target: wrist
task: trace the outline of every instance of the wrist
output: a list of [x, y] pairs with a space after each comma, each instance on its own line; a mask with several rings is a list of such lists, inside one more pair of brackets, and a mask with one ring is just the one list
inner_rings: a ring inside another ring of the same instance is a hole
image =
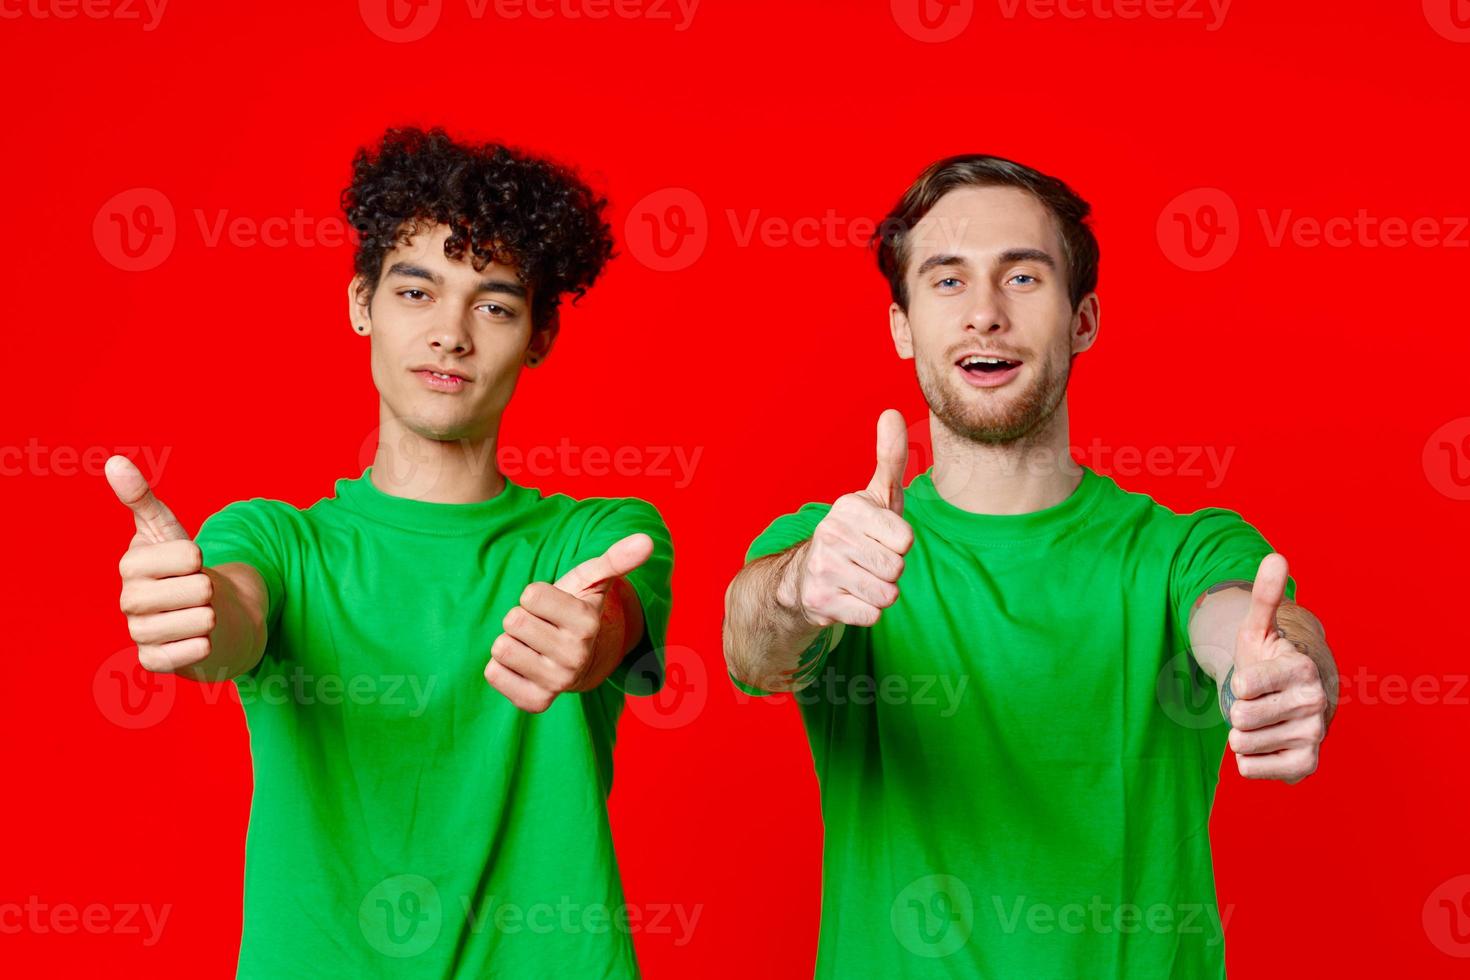
[[805, 617], [800, 598], [800, 579], [806, 551], [811, 541], [807, 541], [789, 551], [784, 558], [777, 570], [775, 594], [776, 605], [789, 616], [805, 621]]

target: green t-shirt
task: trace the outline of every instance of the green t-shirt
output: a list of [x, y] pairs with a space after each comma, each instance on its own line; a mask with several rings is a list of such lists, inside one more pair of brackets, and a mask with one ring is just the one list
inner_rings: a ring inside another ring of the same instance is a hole
[[[241, 977], [634, 977], [638, 975], [607, 817], [615, 730], [625, 694], [652, 694], [661, 684], [672, 565], [670, 537], [657, 509], [642, 500], [551, 496], [511, 483], [492, 500], [463, 504], [434, 503], [387, 495], [372, 484], [370, 466], [359, 478], [337, 480], [335, 494], [302, 511], [282, 501], [257, 498], [230, 504], [207, 520], [196, 537], [207, 565], [246, 561], [260, 571], [269, 591], [268, 645], [258, 667], [235, 680], [248, 724], [256, 782], [246, 844], [244, 918], [238, 970]], [[588, 693], [561, 695], [539, 716], [516, 708], [482, 676], [503, 617], [531, 581], [552, 581], [627, 535], [642, 531], [655, 540], [654, 556], [628, 576], [642, 603], [646, 636], [608, 681]]]
[[[1214, 508], [1181, 515], [1086, 469], [1077, 490], [1057, 506], [1022, 515], [979, 515], [960, 510], [939, 497], [929, 472], [916, 477], [905, 493], [904, 517], [915, 532], [895, 602], [872, 628], [845, 627], [834, 647], [815, 663], [812, 683], [797, 694], [820, 785], [825, 830], [818, 976], [1025, 978], [1029, 980], [1073, 980], [1080, 977], [1224, 977], [1223, 934], [1214, 888], [1208, 822], [1228, 730], [1215, 703], [1215, 685], [1190, 654], [1186, 618], [1199, 593], [1220, 579], [1252, 579], [1270, 546], [1238, 513]], [[831, 505], [811, 503], [771, 524], [750, 547], [747, 561], [808, 539]]]

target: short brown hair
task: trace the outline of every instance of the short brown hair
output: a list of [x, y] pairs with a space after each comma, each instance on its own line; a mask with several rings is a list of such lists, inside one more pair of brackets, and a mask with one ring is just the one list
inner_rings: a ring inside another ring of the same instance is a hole
[[908, 233], [947, 192], [969, 186], [1012, 186], [1030, 192], [1050, 211], [1058, 224], [1072, 309], [1076, 310], [1082, 298], [1096, 289], [1098, 277], [1099, 245], [1087, 220], [1092, 207], [1062, 181], [1015, 162], [995, 156], [972, 154], [949, 157], [931, 164], [914, 181], [879, 226], [870, 243], [876, 252], [879, 269], [888, 280], [893, 302], [906, 311], [909, 301], [904, 279], [909, 257]]

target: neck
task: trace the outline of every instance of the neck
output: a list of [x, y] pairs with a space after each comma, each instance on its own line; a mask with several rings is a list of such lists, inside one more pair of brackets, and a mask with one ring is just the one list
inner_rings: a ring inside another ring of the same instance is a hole
[[1067, 405], [1065, 397], [1050, 418], [1038, 429], [1022, 438], [1007, 444], [986, 444], [953, 432], [930, 412], [930, 429], [934, 451], [933, 482], [938, 496], [957, 508], [977, 514], [1012, 515], [1029, 513], [1060, 504], [1072, 494], [1082, 480], [1082, 470], [1070, 456]]
[[380, 405], [380, 422], [378, 443], [373, 460], [371, 478], [373, 485], [386, 494], [434, 503], [476, 503], [496, 497], [505, 488], [506, 480], [498, 468], [497, 451], [499, 418], [495, 419], [478, 435], [443, 440], [428, 438], [410, 429], [384, 405]]

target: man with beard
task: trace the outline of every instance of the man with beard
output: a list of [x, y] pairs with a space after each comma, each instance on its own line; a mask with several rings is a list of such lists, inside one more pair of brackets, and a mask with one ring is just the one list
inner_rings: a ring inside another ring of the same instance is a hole
[[931, 165], [901, 198], [874, 238], [880, 267], [891, 285], [890, 328], [898, 355], [912, 360], [930, 413], [934, 466], [903, 487], [907, 442], [903, 418], [891, 409], [879, 417], [875, 474], [866, 489], [780, 517], [758, 537], [727, 593], [724, 649], [731, 677], [749, 693], [795, 692], [819, 776], [825, 828], [823, 913], [816, 973], [821, 977], [1223, 977], [1223, 922], [1216, 903], [1207, 826], [1226, 742], [1242, 776], [1296, 782], [1313, 772], [1335, 701], [1336, 673], [1319, 620], [1295, 602], [1285, 562], [1239, 514], [1215, 507], [1180, 515], [1070, 459], [1066, 392], [1072, 362], [1098, 339], [1097, 242], [1086, 221], [1091, 208], [1061, 181], [995, 156], [962, 156]]

